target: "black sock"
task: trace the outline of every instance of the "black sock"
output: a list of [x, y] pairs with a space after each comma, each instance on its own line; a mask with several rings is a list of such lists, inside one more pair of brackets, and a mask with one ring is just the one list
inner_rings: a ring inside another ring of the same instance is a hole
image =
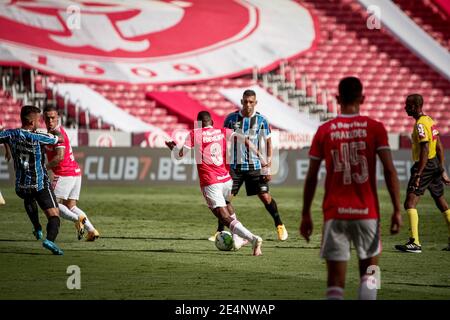
[[58, 234], [60, 225], [60, 218], [57, 216], [52, 216], [48, 218], [47, 229], [47, 236], [46, 238], [51, 241], [54, 242]]
[[223, 225], [219, 219], [218, 221], [217, 232], [225, 231], [224, 230], [225, 225], [224, 224]]
[[33, 224], [34, 230], [42, 230], [42, 227], [39, 221], [38, 210], [38, 208], [35, 200], [33, 199], [25, 199], [24, 202], [24, 206], [27, 214], [32, 224]]
[[277, 205], [274, 199], [272, 197], [272, 200], [270, 204], [265, 204], [265, 207], [268, 212], [269, 212], [273, 219], [276, 227], [283, 224], [279, 215]]

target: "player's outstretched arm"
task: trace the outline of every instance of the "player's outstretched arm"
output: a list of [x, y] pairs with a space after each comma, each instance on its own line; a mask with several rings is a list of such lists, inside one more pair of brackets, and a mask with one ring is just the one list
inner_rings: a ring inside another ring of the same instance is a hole
[[392, 155], [390, 149], [383, 149], [378, 151], [378, 155], [382, 163], [384, 172], [384, 177], [388, 191], [390, 195], [391, 200], [393, 207], [393, 213], [391, 217], [391, 226], [390, 230], [391, 234], [397, 234], [400, 230], [402, 223], [401, 209], [400, 200], [400, 190], [398, 176], [392, 160]]
[[419, 160], [417, 168], [417, 173], [416, 171], [414, 175], [415, 179], [415, 184], [416, 188], [419, 187], [421, 177], [424, 169], [425, 169], [427, 161], [428, 161], [429, 147], [429, 143], [427, 142], [421, 142], [420, 145], [420, 151]]
[[9, 145], [5, 143], [4, 145], [5, 149], [5, 161], [6, 159], [8, 163], [12, 158], [12, 155]]
[[4, 130], [2, 126], [0, 124], [0, 144], [3, 144], [5, 148], [5, 158], [8, 162], [11, 160], [12, 156], [10, 148], [7, 142], [9, 141], [10, 135], [9, 131], [8, 130]]
[[320, 168], [321, 160], [314, 159], [310, 159], [308, 171], [305, 181], [304, 185], [304, 189], [303, 204], [301, 221], [299, 229], [300, 234], [304, 237], [308, 243], [313, 230], [313, 224], [311, 216], [311, 207], [312, 203], [315, 193], [318, 181], [317, 176]]
[[436, 154], [440, 163], [440, 165], [443, 171], [442, 172], [442, 179], [445, 185], [450, 185], [450, 178], [449, 178], [445, 168], [444, 149], [442, 143], [441, 143], [439, 135], [437, 135]]
[[[176, 144], [174, 141], [165, 141], [166, 146], [172, 151], [176, 150], [174, 155], [177, 160], [179, 160], [183, 157], [184, 153], [184, 146], [179, 150], [177, 149]], [[178, 153], [176, 152], [177, 150], [178, 152]]]

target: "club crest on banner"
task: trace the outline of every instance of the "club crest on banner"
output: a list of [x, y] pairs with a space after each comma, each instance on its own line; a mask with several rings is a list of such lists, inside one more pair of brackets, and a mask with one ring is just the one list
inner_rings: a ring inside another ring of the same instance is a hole
[[220, 0], [220, 10], [218, 1], [202, 0], [170, 1], [142, 0], [127, 1], [113, 0], [82, 1], [50, 0], [20, 1], [0, 1], [0, 60], [5, 64], [30, 66], [46, 72], [77, 79], [130, 83], [177, 83], [204, 80], [248, 73], [255, 67], [261, 70], [275, 67], [281, 59], [287, 59], [313, 47], [316, 40], [314, 20], [310, 12], [297, 2], [285, 0], [272, 1], [258, 0]]

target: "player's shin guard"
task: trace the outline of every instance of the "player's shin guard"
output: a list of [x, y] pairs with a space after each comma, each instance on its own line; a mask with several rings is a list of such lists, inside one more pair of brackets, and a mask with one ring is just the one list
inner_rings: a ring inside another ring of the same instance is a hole
[[410, 226], [410, 238], [413, 238], [415, 244], [420, 245], [418, 228], [419, 220], [418, 213], [416, 209], [407, 209], [406, 211], [409, 218]]
[[57, 216], [52, 216], [48, 218], [47, 229], [47, 239], [53, 242], [54, 242], [59, 232], [60, 222], [60, 218]]
[[376, 300], [377, 296], [377, 288], [369, 283], [370, 277], [369, 275], [365, 275], [361, 278], [359, 287], [358, 298], [360, 300]]
[[280, 216], [278, 212], [277, 204], [273, 198], [270, 204], [265, 204], [265, 207], [268, 212], [269, 212], [273, 219], [276, 227], [283, 224], [281, 220]]
[[85, 223], [84, 225], [87, 231], [90, 232], [95, 230], [95, 229], [93, 225], [88, 218], [87, 214], [82, 210], [76, 206], [75, 206], [70, 209], [70, 210], [78, 216], [83, 215], [86, 217]]
[[33, 224], [34, 230], [42, 230], [42, 227], [39, 221], [38, 210], [38, 208], [35, 200], [25, 199], [24, 202], [24, 206], [27, 214], [32, 224]]
[[328, 287], [326, 293], [326, 299], [329, 300], [343, 300], [344, 298], [344, 289], [340, 287], [336, 286], [330, 286], [332, 287]]
[[78, 216], [63, 204], [58, 204], [59, 209], [60, 213], [60, 216], [65, 219], [73, 222], [77, 222], [78, 220]]
[[231, 232], [235, 234], [236, 234], [242, 238], [246, 239], [249, 241], [253, 241], [253, 240], [255, 236], [236, 219], [231, 222], [229, 227]]

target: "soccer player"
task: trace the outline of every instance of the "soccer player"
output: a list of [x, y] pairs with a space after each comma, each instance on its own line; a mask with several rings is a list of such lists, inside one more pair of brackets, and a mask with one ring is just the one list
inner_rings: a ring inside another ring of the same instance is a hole
[[[3, 144], [5, 148], [5, 160], [7, 160], [9, 162], [11, 159], [11, 153], [10, 149], [7, 144]], [[6, 203], [4, 198], [0, 190], [0, 205], [5, 205]], [[0, 124], [0, 132], [1, 130], [2, 132], [3, 128]]]
[[[11, 153], [9, 148], [7, 144], [4, 144], [5, 150], [5, 159], [9, 162], [11, 158]], [[2, 194], [0, 190], [0, 205], [5, 205], [6, 203]], [[0, 127], [0, 131], [4, 128]]]
[[90, 221], [86, 213], [77, 206], [81, 188], [81, 171], [78, 164], [75, 159], [72, 150], [69, 139], [65, 130], [59, 123], [59, 117], [57, 109], [51, 105], [44, 108], [44, 119], [47, 129], [51, 133], [60, 133], [65, 140], [57, 145], [46, 146], [46, 153], [48, 158], [47, 169], [52, 170], [53, 174], [53, 179], [52, 183], [59, 206], [60, 212], [62, 217], [75, 223], [79, 241], [83, 236], [85, 227], [87, 231], [86, 241], [93, 241], [99, 237], [99, 233]]
[[369, 269], [377, 270], [378, 257], [381, 252], [380, 225], [380, 211], [378, 202], [376, 178], [376, 155], [380, 158], [384, 171], [384, 176], [394, 210], [391, 219], [391, 234], [398, 233], [401, 223], [399, 184], [396, 171], [392, 160], [387, 133], [382, 123], [365, 116], [359, 115], [360, 104], [364, 102], [363, 88], [359, 78], [348, 77], [341, 80], [339, 84], [337, 100], [341, 107], [341, 115], [319, 127], [313, 139], [309, 154], [310, 160], [308, 171], [304, 186], [304, 195], [300, 233], [308, 242], [313, 230], [313, 224], [311, 218], [311, 206], [318, 181], [317, 177], [322, 160], [325, 159], [326, 171], [325, 192], [322, 208], [324, 215], [324, 222], [321, 249], [321, 257], [327, 261], [328, 277], [326, 295], [328, 299], [343, 299], [347, 262], [350, 258], [350, 246], [353, 241], [359, 261], [360, 284], [359, 291], [359, 299], [375, 300], [377, 292], [374, 288], [377, 284], [369, 281], [377, 278], [377, 274], [371, 276]]
[[[269, 182], [271, 179], [270, 171], [264, 169], [261, 164], [260, 158], [256, 156], [256, 153], [248, 150], [247, 146], [241, 143], [234, 144], [233, 159], [231, 159], [230, 172], [233, 180], [232, 197], [237, 195], [243, 183], [245, 182], [247, 196], [257, 195], [267, 210], [273, 218], [279, 240], [284, 241], [288, 239], [288, 233], [281, 219], [276, 202], [269, 192]], [[247, 136], [254, 145], [259, 146], [261, 142], [265, 144], [267, 152], [267, 168], [270, 168], [272, 157], [272, 143], [270, 135], [271, 131], [267, 119], [255, 109], [257, 103], [256, 94], [253, 90], [245, 90], [241, 100], [242, 110], [234, 112], [228, 115], [224, 123], [224, 127], [228, 128]], [[219, 221], [217, 232], [223, 231], [223, 226]], [[208, 240], [213, 240], [213, 236]]]
[[11, 129], [0, 131], [0, 143], [5, 143], [10, 147], [14, 164], [16, 175], [16, 180], [15, 187], [17, 195], [24, 200], [25, 209], [34, 227], [33, 233], [38, 241], [43, 238], [42, 227], [39, 222], [37, 203], [46, 215], [48, 220], [47, 229], [47, 237], [43, 242], [44, 247], [56, 255], [62, 255], [63, 251], [55, 244], [55, 240], [58, 234], [60, 225], [59, 212], [55, 196], [49, 182], [47, 171], [45, 167], [45, 154], [42, 145], [56, 145], [60, 139], [52, 134], [36, 133], [40, 117], [40, 109], [34, 106], [27, 105], [22, 107], [20, 117], [21, 117], [22, 127], [18, 129]]
[[444, 197], [444, 184], [450, 185], [450, 180], [445, 170], [444, 159], [444, 151], [439, 138], [439, 132], [436, 127], [432, 118], [424, 114], [422, 109], [423, 105], [423, 97], [419, 94], [412, 94], [407, 97], [405, 105], [405, 110], [408, 116], [412, 117], [416, 120], [412, 135], [412, 155], [414, 163], [411, 169], [411, 175], [408, 183], [406, 199], [404, 205], [406, 211], [410, 222], [410, 240], [404, 245], [396, 245], [395, 249], [406, 252], [421, 253], [422, 249], [419, 239], [418, 224], [418, 213], [416, 207], [420, 198], [424, 193], [427, 188], [435, 202], [436, 206], [443, 214], [448, 227], [448, 246], [442, 250], [450, 251], [450, 212], [448, 204]]
[[[237, 220], [235, 212], [231, 204], [228, 200], [231, 194], [232, 182], [226, 163], [227, 139], [233, 134], [231, 130], [213, 128], [213, 122], [210, 114], [206, 111], [198, 112], [197, 121], [201, 122], [201, 128], [191, 130], [185, 141], [184, 146], [175, 155], [177, 159], [184, 156], [187, 150], [194, 149], [201, 189], [208, 206], [215, 216], [219, 219], [221, 223], [229, 228], [231, 232], [246, 240], [252, 244], [254, 257], [262, 254], [261, 248], [262, 242], [261, 237], [254, 235]], [[235, 241], [235, 249], [238, 249], [247, 242], [242, 241], [237, 243], [237, 237], [233, 237]], [[165, 143], [172, 151], [176, 146], [175, 142], [171, 141]]]

